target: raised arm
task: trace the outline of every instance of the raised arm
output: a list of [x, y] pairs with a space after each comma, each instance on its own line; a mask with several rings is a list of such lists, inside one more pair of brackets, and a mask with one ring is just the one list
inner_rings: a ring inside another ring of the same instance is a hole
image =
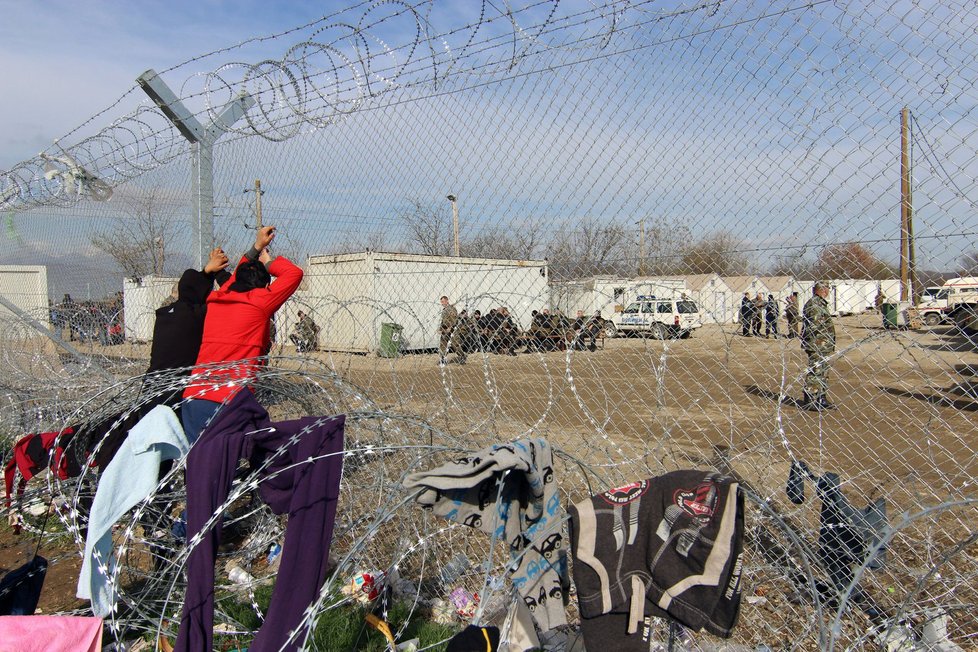
[[219, 286], [224, 284], [231, 275], [226, 269], [229, 263], [229, 259], [221, 247], [216, 247], [209, 253], [209, 258], [202, 271], [206, 274], [217, 280]]

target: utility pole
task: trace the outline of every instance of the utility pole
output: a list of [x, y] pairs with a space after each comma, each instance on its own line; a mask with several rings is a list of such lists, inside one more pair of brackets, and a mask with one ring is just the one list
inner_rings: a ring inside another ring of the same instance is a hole
[[900, 301], [908, 301], [910, 296], [910, 285], [911, 281], [910, 266], [912, 245], [910, 244], [912, 231], [911, 220], [910, 175], [909, 144], [909, 114], [908, 107], [903, 107], [901, 114], [901, 229], [900, 254], [900, 276], [901, 282]]
[[155, 239], [155, 244], [157, 248], [157, 252], [156, 259], [154, 263], [154, 274], [162, 277], [165, 258], [165, 242], [163, 236], [157, 236]]
[[459, 236], [459, 217], [458, 212], [457, 197], [450, 193], [446, 198], [452, 203], [453, 217], [454, 254], [455, 258], [460, 256]]
[[645, 276], [646, 243], [645, 224], [645, 219], [643, 218], [636, 223], [640, 226], [639, 239], [639, 252], [638, 271], [637, 269], [638, 276]]
[[[262, 211], [261, 198], [264, 192], [261, 188], [261, 180], [256, 178], [254, 191], [256, 196], [256, 229], [260, 230], [263, 226], [262, 217]], [[248, 190], [244, 191], [248, 193]]]
[[[256, 197], [256, 208], [255, 212], [256, 218], [256, 230], [260, 230], [263, 226], [262, 215], [262, 210], [261, 199], [264, 192], [261, 188], [261, 181], [256, 178], [254, 189], [246, 188], [243, 193], [254, 192]], [[244, 224], [247, 228], [247, 223]]]

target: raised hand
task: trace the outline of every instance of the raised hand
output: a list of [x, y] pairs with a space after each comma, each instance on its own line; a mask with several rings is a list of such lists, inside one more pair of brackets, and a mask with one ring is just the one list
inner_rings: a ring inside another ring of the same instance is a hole
[[208, 260], [204, 267], [203, 271], [206, 273], [214, 273], [224, 269], [229, 265], [229, 260], [222, 248], [216, 247], [210, 251]]
[[269, 246], [275, 237], [275, 226], [265, 226], [258, 230], [254, 246], [256, 250], [260, 252]]

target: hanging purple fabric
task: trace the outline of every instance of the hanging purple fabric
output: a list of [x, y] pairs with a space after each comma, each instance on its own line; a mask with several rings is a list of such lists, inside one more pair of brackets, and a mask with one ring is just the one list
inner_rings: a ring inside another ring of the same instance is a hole
[[[326, 579], [328, 557], [336, 511], [342, 467], [345, 416], [300, 419], [286, 422], [270, 422], [266, 411], [249, 392], [239, 392], [220, 411], [189, 452], [186, 469], [188, 542], [196, 535], [227, 498], [239, 459], [247, 458], [255, 470], [271, 459], [270, 465], [261, 471], [259, 493], [276, 514], [287, 513], [289, 517], [278, 575], [266, 619], [249, 648], [250, 652], [297, 650], [307, 634], [302, 631], [285, 646], [289, 633], [300, 625], [306, 608], [316, 600]], [[220, 522], [204, 533], [202, 541], [190, 552], [187, 564], [188, 585], [175, 651], [194, 652], [213, 649], [214, 563], [221, 536]]]

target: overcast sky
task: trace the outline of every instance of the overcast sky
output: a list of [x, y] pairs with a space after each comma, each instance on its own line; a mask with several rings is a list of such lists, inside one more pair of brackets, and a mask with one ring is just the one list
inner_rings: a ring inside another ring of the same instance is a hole
[[32, 157], [91, 116], [104, 109], [132, 87], [137, 76], [149, 68], [161, 71], [197, 55], [253, 37], [274, 33], [309, 22], [351, 2], [288, 0], [273, 2], [257, 0], [169, 0], [99, 0], [72, 2], [65, 0], [0, 0], [0, 60], [3, 66], [0, 83], [0, 171]]

